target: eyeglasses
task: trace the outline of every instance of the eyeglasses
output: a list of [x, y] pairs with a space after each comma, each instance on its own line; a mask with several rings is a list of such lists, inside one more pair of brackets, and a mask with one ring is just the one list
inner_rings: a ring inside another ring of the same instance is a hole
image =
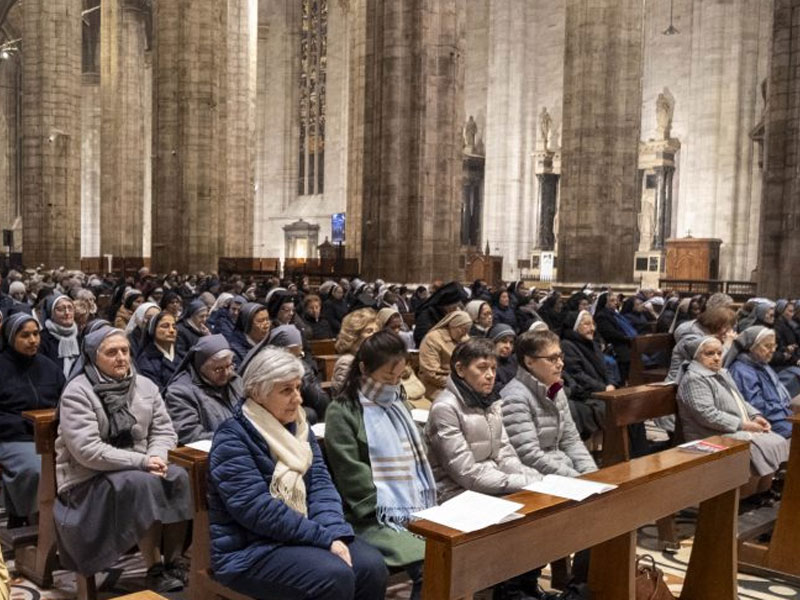
[[75, 312], [74, 306], [67, 304], [64, 305], [60, 305], [55, 308], [54, 311], [55, 312], [60, 314], [73, 313]]
[[532, 356], [531, 358], [539, 359], [543, 359], [548, 361], [553, 364], [555, 364], [560, 361], [563, 362], [564, 358], [564, 353], [558, 353], [553, 355], [545, 356]]
[[233, 369], [234, 367], [233, 363], [231, 363], [224, 366], [217, 367], [212, 369], [212, 372], [216, 375], [222, 375]]

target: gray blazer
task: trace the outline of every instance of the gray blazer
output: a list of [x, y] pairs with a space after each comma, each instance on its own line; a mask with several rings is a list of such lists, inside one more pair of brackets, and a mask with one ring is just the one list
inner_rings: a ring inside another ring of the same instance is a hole
[[500, 401], [496, 401], [487, 409], [467, 406], [449, 377], [445, 389], [438, 395], [431, 408], [424, 432], [428, 449], [428, 457], [437, 486], [440, 503], [463, 491], [468, 490], [494, 495], [500, 495], [520, 491], [525, 485], [542, 478], [541, 474], [521, 462], [509, 440], [503, 425]]
[[716, 372], [706, 368], [696, 361], [692, 361], [687, 367], [680, 381], [677, 394], [680, 418], [686, 440], [694, 440], [722, 434], [732, 434], [740, 431], [743, 422], [737, 396], [741, 401], [747, 416], [751, 419], [760, 413], [744, 400], [727, 370], [723, 368]]
[[148, 456], [157, 456], [167, 462], [168, 451], [176, 446], [177, 438], [170, 419], [156, 385], [144, 376], [136, 375], [135, 391], [130, 410], [137, 421], [132, 430], [134, 445], [129, 449], [121, 449], [108, 444], [109, 425], [105, 410], [91, 383], [85, 375], [80, 375], [68, 383], [62, 394], [59, 406], [59, 419], [58, 436], [55, 443], [57, 488], [60, 493], [103, 472], [131, 469], [146, 469]]
[[523, 463], [543, 474], [554, 474], [572, 477], [598, 470], [597, 466], [578, 433], [570, 412], [568, 400], [562, 388], [552, 401], [547, 396], [547, 387], [520, 366], [516, 377], [501, 390], [503, 422], [511, 443]]

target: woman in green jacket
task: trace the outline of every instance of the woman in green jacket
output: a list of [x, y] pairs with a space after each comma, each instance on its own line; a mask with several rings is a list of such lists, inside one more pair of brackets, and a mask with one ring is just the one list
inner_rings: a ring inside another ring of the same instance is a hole
[[328, 408], [326, 415], [325, 449], [333, 478], [343, 501], [345, 516], [360, 536], [381, 552], [388, 567], [406, 569], [413, 582], [412, 600], [420, 598], [425, 543], [404, 528], [413, 512], [437, 504], [435, 483], [418, 430], [411, 417], [400, 382], [408, 358], [403, 340], [392, 331], [381, 331], [364, 341], [357, 353], [341, 394]]

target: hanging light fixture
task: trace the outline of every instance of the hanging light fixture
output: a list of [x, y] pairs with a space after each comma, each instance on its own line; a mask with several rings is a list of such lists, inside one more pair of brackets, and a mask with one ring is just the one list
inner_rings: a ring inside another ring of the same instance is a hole
[[668, 35], [666, 36], [678, 34], [680, 32], [674, 27], [673, 20], [673, 6], [674, 0], [670, 0], [670, 22], [668, 28], [663, 31], [663, 35]]

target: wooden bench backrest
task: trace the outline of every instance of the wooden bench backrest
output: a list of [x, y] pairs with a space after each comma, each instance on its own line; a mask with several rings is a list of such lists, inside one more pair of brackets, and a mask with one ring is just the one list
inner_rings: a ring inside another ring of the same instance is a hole
[[314, 357], [322, 355], [331, 355], [336, 354], [335, 346], [336, 338], [330, 338], [332, 339], [312, 340], [310, 343], [311, 350]]
[[[672, 334], [666, 333], [658, 333], [637, 336], [633, 338], [631, 352], [631, 363], [628, 381], [629, 386], [634, 386], [663, 380], [669, 367], [674, 341]], [[643, 361], [643, 354], [660, 357], [660, 368], [646, 367]]]
[[318, 368], [323, 377], [323, 381], [331, 381], [333, 378], [335, 364], [339, 357], [336, 353], [331, 355], [315, 355], [315, 360], [316, 358]]
[[676, 385], [642, 385], [622, 388], [608, 392], [595, 393], [594, 397], [604, 401], [606, 408], [603, 445], [603, 465], [608, 466], [624, 461], [630, 460], [630, 443], [626, 426], [644, 422], [649, 419], [677, 414]]

